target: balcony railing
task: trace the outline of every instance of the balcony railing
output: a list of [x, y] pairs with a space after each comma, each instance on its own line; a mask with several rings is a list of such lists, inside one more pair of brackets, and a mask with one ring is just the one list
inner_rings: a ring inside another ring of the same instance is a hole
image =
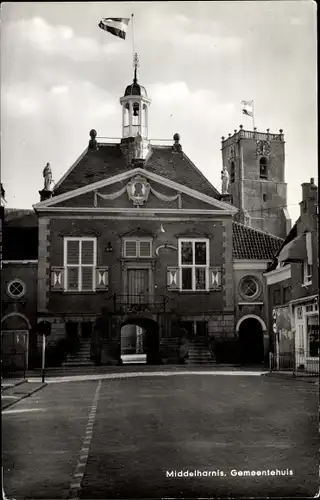
[[241, 138], [246, 139], [251, 139], [267, 141], [284, 141], [284, 135], [282, 134], [266, 133], [254, 131], [247, 131], [242, 129], [237, 132], [235, 132], [232, 136], [228, 137], [223, 140], [223, 145], [224, 147], [228, 146]]
[[168, 297], [164, 295], [160, 295], [153, 297], [149, 297], [145, 295], [124, 295], [114, 294], [112, 298], [113, 300], [113, 309], [115, 313], [121, 312], [124, 313], [132, 313], [155, 312], [165, 312], [166, 303], [168, 302]]

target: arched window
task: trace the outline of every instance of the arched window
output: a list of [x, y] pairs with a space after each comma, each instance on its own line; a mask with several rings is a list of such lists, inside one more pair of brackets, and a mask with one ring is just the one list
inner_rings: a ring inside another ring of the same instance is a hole
[[234, 183], [235, 179], [235, 165], [234, 161], [231, 162], [230, 177], [230, 183]]
[[265, 179], [267, 179], [268, 175], [267, 174], [267, 158], [265, 157], [261, 157], [260, 162], [260, 178]]

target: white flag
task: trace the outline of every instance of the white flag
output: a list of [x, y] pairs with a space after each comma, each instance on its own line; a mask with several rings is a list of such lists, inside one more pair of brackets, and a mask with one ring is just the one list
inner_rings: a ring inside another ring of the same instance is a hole
[[243, 101], [241, 102], [242, 106], [242, 113], [248, 116], [253, 117], [253, 101]]

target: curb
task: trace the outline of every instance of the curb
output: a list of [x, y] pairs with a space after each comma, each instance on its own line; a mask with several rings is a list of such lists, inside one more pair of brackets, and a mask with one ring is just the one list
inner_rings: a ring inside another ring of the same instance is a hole
[[18, 386], [27, 381], [26, 377], [25, 379], [20, 381], [13, 385], [12, 386], [2, 387], [2, 383], [1, 386], [1, 392], [3, 392]]
[[[22, 395], [20, 398], [11, 402], [9, 402], [1, 408], [1, 411], [3, 411], [17, 403], [26, 398], [32, 395], [37, 392], [43, 388], [48, 384], [46, 383], [45, 383], [38, 387], [27, 393]], [[19, 385], [18, 383], [17, 385]]]
[[282, 378], [290, 380], [296, 380], [294, 381], [309, 383], [317, 385], [319, 384], [319, 381], [311, 380], [306, 377], [299, 377], [283, 373], [280, 373], [270, 372], [263, 375], [266, 377], [273, 377]]

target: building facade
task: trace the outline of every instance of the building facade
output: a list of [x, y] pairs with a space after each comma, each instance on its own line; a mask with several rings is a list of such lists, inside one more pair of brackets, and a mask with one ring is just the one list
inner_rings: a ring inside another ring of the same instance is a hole
[[[52, 326], [48, 341], [48, 363], [52, 365], [120, 364], [124, 362], [170, 363], [183, 362], [228, 362], [259, 365], [268, 359], [269, 345], [269, 331], [267, 295], [263, 274], [283, 242], [281, 238], [234, 220], [239, 210], [228, 193], [221, 194], [203, 175], [184, 152], [178, 134], [174, 135], [172, 144], [163, 146], [153, 144], [148, 132], [150, 100], [145, 89], [137, 82], [136, 69], [133, 83], [127, 86], [120, 102], [122, 109], [122, 138], [116, 143], [98, 139], [96, 130], [91, 130], [88, 147], [53, 188], [51, 167], [48, 163], [44, 170], [44, 188], [40, 192], [40, 202], [34, 205], [37, 222], [37, 263], [33, 271], [37, 297], [34, 309], [37, 325], [46, 320]], [[33, 335], [34, 359], [39, 359], [41, 337], [37, 335], [37, 326]]]
[[[318, 276], [319, 268], [318, 245], [318, 189], [312, 177], [309, 183], [302, 184], [302, 200], [300, 204], [300, 216], [281, 247], [267, 273], [266, 277], [269, 294], [269, 315], [274, 325], [274, 345], [273, 350], [281, 356], [293, 357], [294, 365], [302, 371], [319, 372], [319, 312], [318, 308], [319, 294], [318, 290], [319, 284]], [[284, 315], [286, 319], [286, 328], [282, 325]]]

